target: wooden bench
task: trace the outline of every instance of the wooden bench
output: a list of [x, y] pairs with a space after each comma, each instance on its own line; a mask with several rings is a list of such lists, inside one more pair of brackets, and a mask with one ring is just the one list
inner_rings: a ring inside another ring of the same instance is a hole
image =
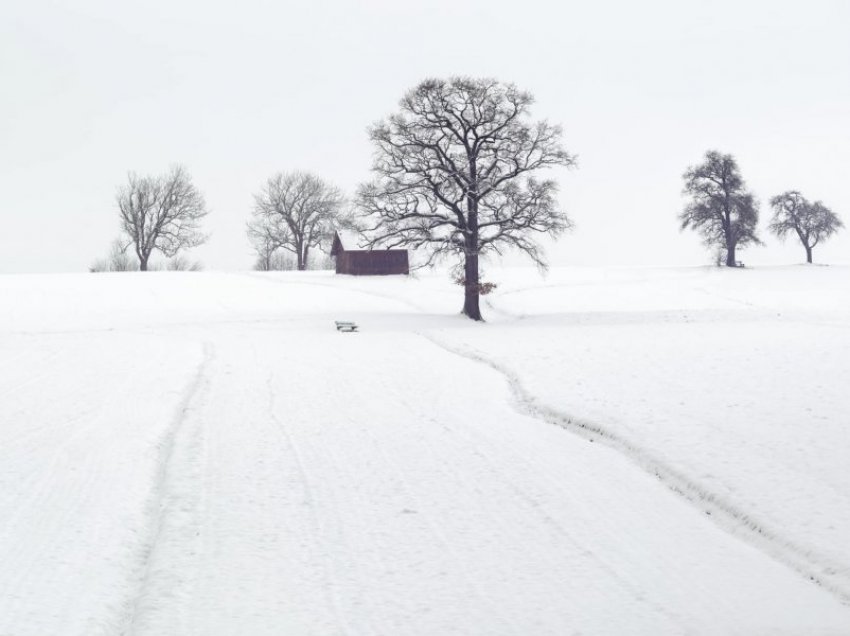
[[341, 321], [335, 321], [335, 325], [337, 330], [341, 332], [355, 332], [359, 329], [355, 322]]

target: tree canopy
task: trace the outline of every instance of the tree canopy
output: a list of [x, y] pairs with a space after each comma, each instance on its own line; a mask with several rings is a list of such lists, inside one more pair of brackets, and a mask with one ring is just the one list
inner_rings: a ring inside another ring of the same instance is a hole
[[806, 252], [807, 262], [812, 263], [812, 249], [845, 226], [840, 218], [831, 210], [820, 201], [810, 202], [798, 191], [787, 191], [772, 198], [770, 204], [774, 213], [769, 229], [782, 240], [793, 231], [798, 237]]
[[691, 198], [679, 217], [682, 229], [692, 228], [702, 235], [706, 244], [724, 249], [726, 254], [726, 266], [736, 267], [736, 250], [744, 245], [761, 243], [756, 233], [759, 215], [759, 205], [753, 194], [747, 190], [736, 161], [732, 155], [711, 150], [707, 152], [702, 163], [689, 168], [683, 176], [685, 183], [683, 193]]
[[562, 129], [545, 121], [531, 122], [529, 116], [533, 98], [529, 93], [491, 79], [454, 78], [425, 80], [402, 98], [399, 111], [373, 126], [368, 133], [375, 147], [373, 170], [376, 179], [358, 189], [358, 205], [367, 218], [364, 230], [372, 246], [423, 248], [429, 265], [445, 255], [459, 257], [464, 268], [463, 281], [465, 289], [464, 314], [479, 321], [479, 256], [489, 253], [500, 254], [509, 249], [518, 249], [542, 267], [546, 261], [535, 237], [542, 235], [558, 236], [572, 226], [570, 220], [558, 207], [556, 181], [536, 175], [549, 167], [575, 165], [575, 158], [561, 146]]
[[186, 169], [179, 165], [173, 167], [165, 175], [140, 177], [132, 173], [128, 176], [128, 184], [119, 189], [117, 200], [121, 222], [121, 228], [126, 237], [125, 249], [132, 244], [139, 261], [139, 268], [143, 271], [147, 270], [151, 254], [156, 250], [170, 258], [176, 256], [181, 250], [198, 246], [206, 241], [207, 237], [200, 229], [200, 222], [208, 213], [203, 196], [194, 185]]
[[302, 172], [279, 173], [269, 178], [262, 190], [256, 195], [253, 218], [248, 225], [248, 235], [261, 261], [268, 261], [277, 249], [283, 249], [295, 253], [298, 270], [306, 269], [311, 249], [316, 248], [328, 240], [335, 222], [341, 211], [344, 199], [340, 190], [313, 174]]

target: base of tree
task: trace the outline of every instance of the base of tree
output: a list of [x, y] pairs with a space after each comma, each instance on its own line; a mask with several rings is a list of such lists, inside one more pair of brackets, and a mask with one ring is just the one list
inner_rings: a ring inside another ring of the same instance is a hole
[[474, 314], [472, 312], [468, 312], [465, 308], [461, 312], [461, 314], [475, 321], [484, 322], [484, 320], [480, 313], [480, 311]]

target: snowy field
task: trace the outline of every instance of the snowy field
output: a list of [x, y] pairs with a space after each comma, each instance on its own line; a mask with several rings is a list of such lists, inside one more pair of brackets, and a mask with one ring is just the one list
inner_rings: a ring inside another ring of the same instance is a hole
[[[541, 280], [532, 270], [493, 270], [487, 277], [500, 284], [484, 305], [486, 325], [456, 316], [462, 293], [446, 276], [351, 278], [316, 272], [263, 274], [177, 273], [0, 276], [0, 636], [157, 634], [164, 635], [728, 635], [845, 636], [850, 634], [850, 268], [801, 266], [730, 271], [705, 268], [669, 270], [561, 269]], [[361, 333], [339, 334], [333, 320], [356, 320]]]

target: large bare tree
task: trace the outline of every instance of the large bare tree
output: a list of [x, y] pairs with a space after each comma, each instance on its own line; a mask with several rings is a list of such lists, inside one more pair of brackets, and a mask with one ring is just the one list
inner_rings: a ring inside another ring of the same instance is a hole
[[747, 190], [734, 156], [714, 151], [707, 151], [703, 163], [689, 168], [683, 176], [685, 185], [683, 193], [692, 198], [679, 217], [682, 229], [692, 228], [701, 233], [707, 245], [719, 247], [725, 251], [725, 264], [729, 267], [736, 267], [736, 249], [749, 244], [760, 244], [756, 231], [759, 215], [757, 199]]
[[181, 250], [198, 246], [208, 237], [200, 231], [200, 222], [208, 214], [203, 196], [193, 184], [187, 171], [181, 166], [175, 166], [162, 176], [139, 177], [131, 172], [127, 185], [120, 188], [117, 197], [122, 230], [127, 240], [125, 248], [132, 245], [139, 260], [139, 270], [147, 271], [151, 255], [156, 250], [170, 258], [176, 256]]
[[277, 173], [268, 180], [261, 192], [255, 195], [255, 204], [252, 218], [248, 225], [248, 235], [260, 258], [270, 258], [279, 248], [295, 253], [298, 270], [307, 270], [310, 249], [318, 247], [329, 238], [335, 220], [341, 212], [344, 198], [340, 190], [312, 174], [301, 172]]
[[796, 233], [806, 252], [807, 262], [812, 263], [812, 253], [814, 247], [831, 236], [845, 226], [840, 218], [820, 201], [810, 202], [798, 191], [787, 191], [772, 198], [770, 202], [774, 215], [769, 229], [780, 238], [784, 239], [792, 231]]
[[481, 320], [479, 258], [489, 252], [500, 254], [513, 247], [523, 252], [541, 267], [546, 265], [536, 237], [544, 234], [558, 236], [572, 225], [556, 203], [557, 185], [554, 180], [534, 178], [538, 172], [551, 166], [573, 166], [576, 160], [561, 146], [561, 129], [544, 121], [529, 122], [529, 110], [534, 97], [512, 85], [489, 79], [452, 78], [426, 80], [406, 94], [400, 102], [400, 111], [370, 128], [369, 134], [376, 150], [373, 168], [376, 180], [359, 188], [357, 205], [367, 218], [364, 229], [370, 246], [423, 248], [428, 254], [426, 266], [445, 256], [456, 256], [463, 265], [464, 302], [463, 313], [473, 320]]

